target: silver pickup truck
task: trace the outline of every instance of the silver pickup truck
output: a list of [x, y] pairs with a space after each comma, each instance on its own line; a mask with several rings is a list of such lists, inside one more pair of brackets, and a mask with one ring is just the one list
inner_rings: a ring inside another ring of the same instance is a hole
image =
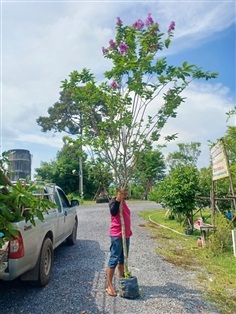
[[40, 192], [41, 196], [48, 199], [56, 205], [44, 214], [44, 220], [42, 221], [35, 217], [35, 226], [29, 222], [22, 221], [14, 223], [18, 230], [18, 237], [6, 242], [0, 250], [0, 280], [10, 281], [20, 276], [21, 280], [29, 281], [36, 286], [44, 286], [48, 284], [51, 274], [53, 262], [53, 250], [66, 240], [69, 245], [73, 245], [76, 241], [78, 221], [77, 214], [77, 208], [80, 203], [76, 200], [69, 201], [62, 189], [55, 185], [51, 184], [46, 184], [44, 190]]

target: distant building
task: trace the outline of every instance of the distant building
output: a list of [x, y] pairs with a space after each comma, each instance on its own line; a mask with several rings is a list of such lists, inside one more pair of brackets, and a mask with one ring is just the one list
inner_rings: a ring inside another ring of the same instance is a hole
[[24, 149], [13, 149], [8, 151], [9, 155], [8, 156], [9, 162], [8, 169], [10, 173], [10, 179], [11, 181], [15, 181], [19, 179], [24, 179], [28, 176], [31, 180], [31, 161], [32, 157], [29, 151]]

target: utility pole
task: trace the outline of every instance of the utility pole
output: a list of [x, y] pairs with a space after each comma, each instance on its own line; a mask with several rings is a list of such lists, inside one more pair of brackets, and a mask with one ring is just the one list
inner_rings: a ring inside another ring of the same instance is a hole
[[83, 154], [82, 137], [83, 128], [82, 123], [82, 115], [80, 112], [80, 138], [81, 144], [80, 148], [81, 152], [80, 151], [79, 166], [79, 186], [80, 196], [83, 201], [83, 173], [82, 158]]
[[[82, 157], [80, 157], [79, 160], [79, 189], [81, 198], [83, 201], [83, 176], [82, 161]], [[82, 145], [81, 148], [82, 149]], [[82, 150], [80, 151], [82, 152]]]

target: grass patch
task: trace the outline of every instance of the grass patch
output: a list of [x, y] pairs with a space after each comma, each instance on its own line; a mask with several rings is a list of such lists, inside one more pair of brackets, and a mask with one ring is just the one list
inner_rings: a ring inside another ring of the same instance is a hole
[[87, 205], [91, 205], [96, 204], [96, 202], [92, 200], [84, 200], [80, 202], [80, 206]]
[[[214, 254], [206, 248], [197, 247], [197, 240], [200, 235], [199, 230], [194, 230], [193, 235], [184, 235], [183, 226], [175, 220], [170, 220], [168, 216], [166, 216], [166, 210], [153, 210], [151, 211], [145, 211], [140, 214], [140, 216], [147, 220], [146, 226], [150, 231], [151, 237], [157, 241], [157, 254], [167, 261], [178, 267], [181, 267], [187, 270], [198, 271], [196, 278], [198, 284], [205, 293], [206, 299], [216, 303], [222, 314], [230, 314], [236, 313], [236, 258], [230, 253], [223, 253], [218, 255]], [[202, 213], [208, 223], [207, 218], [209, 216], [209, 212]]]

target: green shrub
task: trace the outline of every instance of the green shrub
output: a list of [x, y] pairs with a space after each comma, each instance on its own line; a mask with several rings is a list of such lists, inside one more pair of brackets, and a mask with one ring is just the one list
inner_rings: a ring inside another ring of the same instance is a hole
[[231, 222], [225, 218], [225, 216], [220, 213], [219, 213], [215, 215], [215, 221], [216, 231], [211, 234], [207, 242], [207, 247], [215, 254], [221, 254], [225, 252], [230, 252], [233, 250], [232, 241], [232, 222]]
[[162, 203], [166, 208], [170, 208], [170, 210], [176, 214], [181, 214], [187, 217], [190, 217], [192, 212], [195, 208], [195, 204], [196, 200], [195, 197], [198, 191], [198, 171], [196, 167], [191, 165], [177, 165], [176, 168], [171, 169], [170, 173], [165, 177], [164, 181], [158, 183], [156, 191], [152, 193], [148, 198], [154, 200], [158, 203]]

